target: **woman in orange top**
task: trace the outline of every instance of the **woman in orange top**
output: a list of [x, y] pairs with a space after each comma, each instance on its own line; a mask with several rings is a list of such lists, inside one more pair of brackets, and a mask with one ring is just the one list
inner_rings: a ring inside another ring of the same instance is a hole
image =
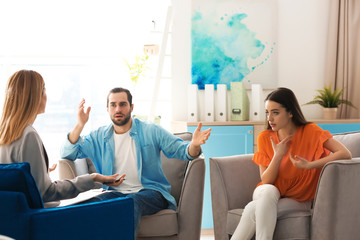
[[270, 93], [265, 100], [265, 106], [267, 115], [268, 129], [260, 133], [258, 137], [258, 152], [255, 153], [253, 161], [259, 165], [260, 175], [262, 181], [255, 190], [253, 194], [253, 201], [248, 204], [245, 208], [240, 221], [231, 239], [232, 240], [240, 240], [251, 239], [256, 231], [256, 239], [272, 239], [277, 219], [277, 206], [278, 200], [282, 197], [292, 198], [298, 201], [308, 201], [314, 199], [317, 184], [321, 169], [328, 162], [341, 159], [351, 159], [351, 154], [346, 147], [332, 137], [329, 132], [323, 130], [315, 124], [307, 122], [304, 117], [294, 93], [290, 90], [286, 88], [280, 88]]

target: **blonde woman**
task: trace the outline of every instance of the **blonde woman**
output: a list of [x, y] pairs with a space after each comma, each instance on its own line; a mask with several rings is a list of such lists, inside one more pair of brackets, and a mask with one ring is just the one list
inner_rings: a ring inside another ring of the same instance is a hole
[[32, 126], [36, 119], [37, 115], [45, 112], [47, 98], [44, 80], [40, 74], [31, 70], [21, 70], [14, 73], [9, 79], [6, 87], [4, 104], [0, 124], [0, 163], [30, 162], [31, 171], [43, 199], [44, 203], [69, 198], [75, 197], [81, 192], [94, 188], [96, 182], [105, 183], [109, 186], [116, 186], [120, 185], [122, 181], [115, 181], [119, 174], [108, 176], [97, 174], [89, 174], [80, 176], [72, 180], [65, 180], [52, 182], [48, 174], [49, 164], [47, 154], [41, 139], [37, 132]]

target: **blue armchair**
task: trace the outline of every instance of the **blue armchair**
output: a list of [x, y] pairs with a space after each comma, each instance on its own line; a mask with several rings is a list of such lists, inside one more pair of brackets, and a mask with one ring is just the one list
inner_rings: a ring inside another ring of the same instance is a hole
[[24, 163], [0, 164], [0, 235], [4, 235], [18, 240], [27, 239], [35, 239], [37, 240], [46, 239], [112, 239], [116, 238], [123, 239], [134, 239], [133, 210], [133, 203], [131, 198], [122, 198], [93, 203], [75, 205], [71, 206], [51, 208], [45, 208], [35, 182], [30, 172], [30, 167], [29, 163], [25, 162]]

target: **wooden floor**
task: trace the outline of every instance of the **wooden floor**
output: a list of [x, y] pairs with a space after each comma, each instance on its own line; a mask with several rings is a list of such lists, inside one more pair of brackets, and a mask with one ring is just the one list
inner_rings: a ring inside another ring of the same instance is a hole
[[216, 239], [214, 237], [214, 233], [213, 229], [202, 229], [201, 232], [201, 236], [200, 240], [212, 240]]

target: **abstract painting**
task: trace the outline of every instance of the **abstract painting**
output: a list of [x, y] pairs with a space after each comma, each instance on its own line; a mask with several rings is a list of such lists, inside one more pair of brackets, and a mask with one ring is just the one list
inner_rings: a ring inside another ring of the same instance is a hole
[[216, 84], [226, 84], [230, 90], [230, 83], [234, 81], [243, 82], [248, 86], [252, 83], [260, 83], [266, 88], [270, 88], [276, 86], [276, 75], [277, 71], [275, 50], [277, 33], [276, 26], [276, 8], [272, 7], [275, 1], [269, 0], [245, 0], [241, 1], [237, 0], [212, 0], [208, 1], [200, 0], [194, 0], [193, 3], [191, 35], [192, 46], [192, 84], [197, 84], [199, 89], [204, 89], [205, 84], [214, 84], [216, 89]]

